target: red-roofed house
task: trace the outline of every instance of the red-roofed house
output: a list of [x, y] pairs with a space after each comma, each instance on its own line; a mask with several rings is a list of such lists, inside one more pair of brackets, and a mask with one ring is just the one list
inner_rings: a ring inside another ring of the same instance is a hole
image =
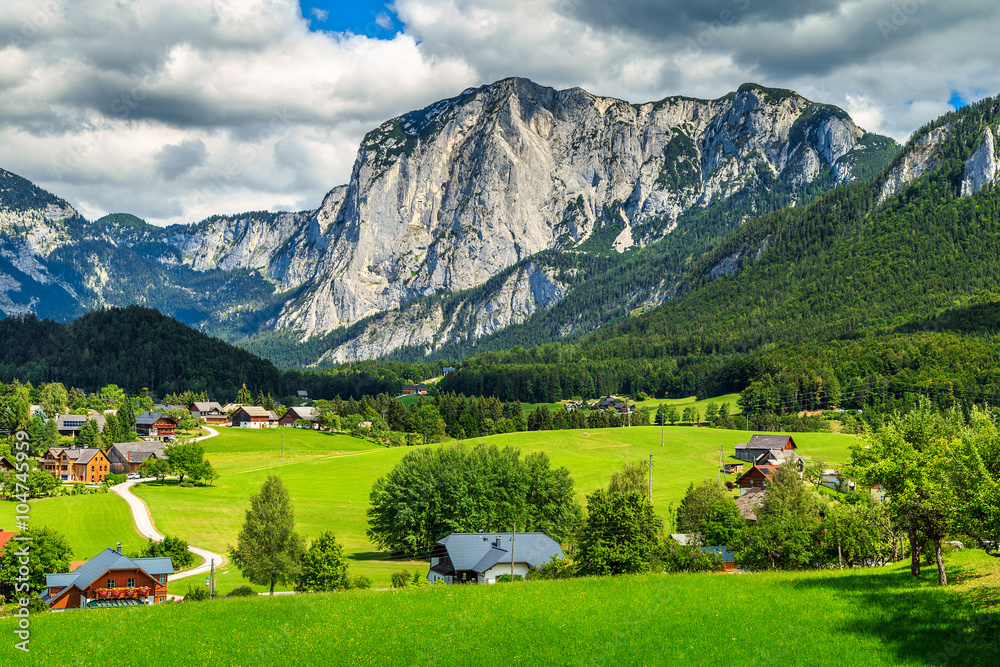
[[758, 466], [756, 465], [737, 479], [736, 484], [741, 490], [741, 495], [754, 488], [766, 488], [771, 478], [778, 468], [778, 466]]

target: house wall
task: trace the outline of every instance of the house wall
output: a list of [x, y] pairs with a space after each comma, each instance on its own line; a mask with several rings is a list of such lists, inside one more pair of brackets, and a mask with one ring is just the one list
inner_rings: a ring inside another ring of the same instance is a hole
[[[480, 583], [495, 583], [496, 578], [505, 574], [509, 575], [511, 572], [511, 566], [509, 562], [504, 564], [498, 564], [484, 573], [480, 579]], [[513, 570], [515, 575], [526, 576], [530, 568], [526, 563], [514, 563]], [[515, 557], [516, 555], [516, 540], [515, 542]]]

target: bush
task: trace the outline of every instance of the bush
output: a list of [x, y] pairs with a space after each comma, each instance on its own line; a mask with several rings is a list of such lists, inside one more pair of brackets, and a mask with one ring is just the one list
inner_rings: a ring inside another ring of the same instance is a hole
[[551, 560], [537, 569], [531, 569], [528, 573], [528, 579], [550, 580], [557, 579], [568, 579], [577, 576], [577, 569], [576, 564], [569, 560], [554, 555]]
[[349, 579], [348, 586], [349, 589], [356, 589], [361, 590], [366, 589], [370, 589], [374, 582], [368, 577], [364, 575], [358, 575]]
[[420, 572], [415, 572], [411, 580], [410, 585], [414, 587], [419, 587], [429, 585], [429, 583], [426, 578], [427, 577], [422, 576]]
[[201, 601], [209, 599], [209, 593], [206, 587], [189, 585], [188, 590], [184, 597], [184, 601]]
[[183, 482], [179, 484], [180, 487], [191, 488], [195, 486], [193, 483], [189, 482]]
[[[496, 577], [496, 583], [510, 583], [512, 580], [511, 574], [504, 574]], [[513, 581], [523, 581], [524, 577], [520, 575], [513, 575]]]
[[113, 486], [127, 481], [127, 475], [123, 473], [120, 474], [110, 473], [105, 476], [105, 483], [110, 486]]
[[30, 614], [36, 614], [51, 611], [49, 605], [42, 601], [40, 597], [35, 595], [30, 598], [27, 608]]
[[392, 574], [391, 581], [392, 588], [407, 588], [410, 584], [410, 573], [405, 569]]
[[236, 588], [229, 592], [226, 596], [227, 598], [240, 597], [249, 597], [257, 595], [249, 585], [243, 585]]

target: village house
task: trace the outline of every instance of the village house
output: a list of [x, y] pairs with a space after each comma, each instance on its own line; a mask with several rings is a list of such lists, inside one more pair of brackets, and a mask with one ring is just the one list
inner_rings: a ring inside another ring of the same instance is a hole
[[79, 415], [61, 415], [56, 417], [57, 429], [62, 436], [75, 438], [79, 436], [80, 430], [89, 418], [97, 422], [98, 432], [103, 432], [106, 421], [105, 416], [89, 410], [87, 414]]
[[177, 421], [172, 417], [161, 412], [146, 412], [136, 416], [136, 432], [138, 436], [156, 438], [173, 437], [176, 431]]
[[402, 386], [402, 395], [426, 395], [428, 391], [428, 386], [421, 384], [414, 385], [410, 384]]
[[147, 605], [166, 602], [168, 576], [174, 572], [170, 557], [129, 558], [121, 553], [121, 543], [114, 549], [108, 548], [70, 573], [46, 573], [46, 590], [41, 596], [42, 601], [55, 611], [80, 608], [111, 607]]
[[278, 421], [279, 425], [286, 426], [295, 426], [295, 421], [309, 421], [311, 425], [308, 428], [318, 429], [319, 425], [317, 422], [317, 412], [314, 407], [293, 406], [288, 408], [286, 412]]
[[165, 443], [158, 441], [136, 441], [138, 442], [118, 443], [111, 445], [106, 454], [110, 465], [111, 472], [115, 474], [126, 474], [139, 473], [142, 467], [151, 456], [164, 461], [168, 458], [164, 453]]
[[230, 424], [232, 427], [247, 428], [270, 428], [277, 420], [272, 421], [272, 414], [267, 410], [258, 406], [242, 406], [233, 413], [230, 419]]
[[15, 470], [16, 466], [8, 460], [6, 457], [0, 456], [0, 471], [11, 471]]
[[234, 403], [230, 403], [223, 406], [223, 412], [228, 415], [232, 415], [235, 411], [242, 407], [242, 404]]
[[52, 447], [41, 457], [40, 464], [42, 468], [60, 480], [90, 483], [102, 483], [110, 470], [110, 464], [104, 452], [97, 448]]
[[441, 580], [448, 584], [457, 583], [495, 583], [497, 576], [511, 575], [513, 562], [513, 574], [525, 577], [531, 568], [538, 569], [554, 557], [565, 558], [558, 543], [543, 533], [454, 533], [437, 542], [430, 553], [430, 570], [426, 578], [431, 584]]
[[734, 554], [730, 548], [726, 546], [707, 546], [701, 548], [701, 552], [712, 553], [719, 557], [723, 563], [723, 573], [737, 573], [737, 568], [735, 564]]
[[762, 466], [754, 465], [750, 470], [745, 473], [736, 480], [736, 484], [741, 490], [741, 495], [746, 493], [748, 490], [756, 488], [765, 489], [771, 478], [778, 468], [778, 466]]
[[787, 435], [771, 435], [753, 434], [749, 442], [736, 444], [735, 449], [735, 458], [750, 463], [756, 463], [763, 455], [765, 464], [769, 457], [782, 457], [782, 462], [786, 457], [796, 456], [795, 451], [797, 447], [792, 438]]
[[228, 416], [223, 407], [218, 402], [194, 402], [186, 408], [193, 417], [204, 419], [206, 425], [227, 425], [229, 421]]
[[757, 521], [756, 511], [762, 504], [767, 493], [765, 489], [761, 487], [754, 487], [740, 493], [742, 494], [736, 500], [736, 505], [740, 514], [747, 523], [753, 523]]

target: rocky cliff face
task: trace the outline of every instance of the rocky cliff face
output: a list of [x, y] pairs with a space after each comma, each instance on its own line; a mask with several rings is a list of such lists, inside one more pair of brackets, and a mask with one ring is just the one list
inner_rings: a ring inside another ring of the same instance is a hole
[[994, 136], [991, 128], [987, 128], [983, 142], [966, 163], [961, 191], [963, 197], [972, 195], [977, 192], [986, 184], [995, 182], [998, 172], [998, 164]]
[[[841, 109], [808, 101], [793, 92], [748, 85], [716, 101], [675, 97], [640, 106], [574, 89], [561, 91], [510, 78], [388, 121], [364, 137], [349, 183], [331, 191], [316, 211], [217, 216], [193, 225], [159, 229], [133, 220], [87, 223], [71, 234], [65, 220], [80, 218], [66, 203], [18, 188], [23, 205], [13, 215], [0, 210], [3, 257], [30, 255], [36, 280], [45, 280], [48, 264], [72, 267], [80, 279], [66, 283], [67, 294], [84, 309], [106, 304], [147, 303], [228, 338], [282, 329], [306, 339], [374, 316], [363, 331], [326, 355], [331, 360], [370, 358], [404, 346], [432, 349], [460, 337], [489, 335], [563, 299], [567, 289], [548, 268], [524, 260], [547, 249], [624, 251], [656, 242], [671, 233], [684, 215], [726, 200], [779, 189], [792, 195], [807, 184], [845, 182], [855, 179], [869, 138]], [[476, 288], [516, 265], [512, 274], [447, 311], [425, 305], [418, 299]], [[3, 295], [11, 295], [19, 278], [1, 274]], [[8, 313], [34, 309], [30, 301], [0, 305]], [[87, 248], [82, 259], [70, 259], [66, 247], [73, 242]]]
[[307, 295], [283, 309], [276, 322], [279, 328], [298, 329], [311, 336], [377, 312], [393, 309], [413, 298], [472, 287], [530, 255], [549, 248], [570, 248], [586, 241], [608, 216], [623, 227], [614, 244], [619, 251], [656, 241], [669, 233], [682, 213], [717, 202], [753, 186], [764, 170], [790, 188], [813, 181], [827, 169], [839, 183], [853, 179], [849, 156], [865, 134], [839, 109], [813, 103], [791, 92], [744, 86], [736, 93], [714, 101], [673, 98], [641, 105], [595, 96], [580, 89], [557, 91], [518, 78], [479, 88], [385, 123], [365, 137], [342, 202], [326, 201], [316, 216], [332, 221], [324, 237], [328, 245]]

